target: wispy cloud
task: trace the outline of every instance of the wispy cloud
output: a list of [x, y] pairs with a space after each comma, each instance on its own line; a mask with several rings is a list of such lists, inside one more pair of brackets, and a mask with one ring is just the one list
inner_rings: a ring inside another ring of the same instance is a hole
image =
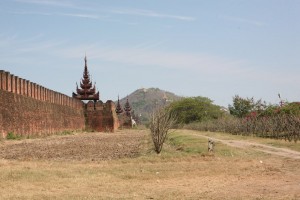
[[51, 16], [56, 14], [53, 13], [42, 12], [28, 11], [9, 11], [8, 13], [14, 14], [17, 15], [40, 15]]
[[131, 15], [142, 16], [149, 17], [162, 18], [166, 18], [179, 20], [188, 21], [192, 21], [196, 20], [196, 18], [188, 16], [174, 15], [160, 13], [153, 11], [149, 10], [135, 9], [114, 9], [116, 10], [111, 10], [112, 13], [124, 15]]
[[49, 6], [53, 6], [66, 7], [70, 7], [74, 8], [76, 6], [70, 2], [59, 0], [14, 0], [15, 2], [31, 4], [35, 4]]
[[265, 23], [258, 21], [248, 19], [237, 17], [226, 16], [222, 16], [220, 17], [226, 20], [231, 21], [232, 21], [236, 22], [249, 24], [252, 25], [259, 27], [261, 27], [265, 25]]
[[10, 12], [10, 13], [18, 15], [36, 15], [53, 16], [58, 16], [75, 17], [80, 18], [97, 19], [106, 19], [107, 17], [108, 16], [103, 16], [91, 14], [75, 13], [60, 13], [42, 12], [18, 11], [13, 11], [15, 12]]
[[[27, 38], [21, 38], [21, 37], [17, 35], [7, 36], [9, 35], [4, 35], [0, 36], [0, 53], [1, 61], [6, 60], [13, 60], [14, 62], [18, 62], [20, 58], [21, 61], [24, 57], [24, 59], [30, 60], [31, 59], [27, 56], [30, 55], [27, 53], [32, 53], [36, 55], [40, 53], [41, 53], [45, 55], [50, 53], [51, 55], [52, 50], [60, 49], [61, 48], [66, 45], [68, 41], [66, 40], [49, 40], [45, 41], [43, 35], [41, 34], [37, 34], [37, 35]], [[17, 58], [19, 59], [14, 59]]]
[[[120, 71], [126, 70], [131, 66], [140, 73], [151, 70], [163, 73], [156, 76], [161, 77], [169, 77], [166, 72], [171, 72], [180, 73], [183, 78], [180, 82], [185, 81], [185, 85], [189, 85], [189, 80], [191, 73], [195, 75], [196, 81], [191, 81], [192, 87], [196, 88], [201, 86], [194, 86], [204, 80], [207, 84], [214, 83], [214, 88], [224, 86], [227, 93], [234, 94], [240, 88], [241, 93], [246, 90], [243, 87], [249, 88], [260, 87], [281, 91], [285, 88], [286, 91], [297, 91], [294, 86], [300, 83], [298, 76], [300, 70], [275, 70], [270, 73], [270, 66], [258, 66], [252, 65], [247, 61], [234, 58], [227, 58], [217, 55], [206, 54], [198, 52], [193, 53], [180, 51], [166, 50], [161, 49], [165, 41], [150, 41], [135, 45], [125, 46], [108, 45], [105, 41], [101, 43], [74, 44], [70, 41], [46, 40], [43, 36], [39, 35], [26, 39], [22, 39], [15, 35], [13, 36], [0, 34], [0, 65], [15, 65], [22, 69], [21, 66], [46, 66], [50, 67], [47, 59], [54, 59], [68, 61], [64, 64], [58, 63], [66, 71], [72, 71], [74, 65], [69, 65], [75, 60], [81, 60], [86, 52], [89, 59], [96, 63], [105, 63], [116, 68]], [[91, 66], [93, 70], [102, 71], [105, 66], [96, 64]], [[243, 94], [248, 95], [250, 91], [248, 91]], [[173, 84], [179, 84], [176, 80]], [[43, 56], [48, 57], [45, 60]], [[296, 95], [292, 94], [290, 98]], [[222, 91], [217, 92], [222, 94]]]
[[245, 70], [239, 67], [242, 61], [236, 60], [231, 60], [223, 58], [217, 56], [207, 55], [199, 53], [190, 53], [166, 51], [158, 50], [159, 45], [163, 43], [159, 41], [155, 42], [144, 43], [140, 45], [135, 45], [131, 47], [122, 47], [98, 45], [90, 45], [67, 48], [62, 49], [58, 50], [59, 54], [64, 56], [67, 58], [82, 57], [82, 49], [85, 49], [87, 51], [90, 58], [97, 59], [108, 62], [124, 64], [135, 66], [144, 67], [146, 68], [155, 66], [170, 69], [180, 69], [193, 70], [196, 72], [200, 72], [203, 74], [214, 74], [218, 73], [225, 74], [234, 74], [238, 73], [245, 72]]
[[25, 47], [19, 47], [18, 50], [20, 52], [28, 53], [29, 52], [35, 53], [36, 52], [46, 51], [51, 50], [57, 48], [61, 48], [65, 43], [66, 45], [66, 41], [60, 41], [52, 40], [54, 41], [40, 42], [36, 42], [36, 44], [31, 46], [32, 45], [29, 45]]
[[[275, 84], [278, 84], [279, 77], [282, 84], [290, 84], [294, 81], [300, 83], [296, 74], [288, 72], [274, 72], [272, 76], [268, 76], [269, 72], [265, 66], [257, 67], [245, 60], [225, 58], [217, 55], [211, 55], [200, 53], [175, 52], [170, 50], [166, 51], [159, 50], [156, 45], [160, 43], [160, 42], [147, 43], [149, 44], [144, 43], [140, 45], [136, 45], [132, 47], [124, 47], [108, 46], [96, 44], [84, 45], [73, 47], [60, 49], [56, 51], [61, 56], [68, 58], [81, 58], [83, 55], [82, 49], [86, 50], [89, 58], [96, 59], [107, 62], [118, 63], [119, 66], [125, 65], [138, 66], [141, 68], [151, 68], [153, 67], [170, 69], [171, 70], [183, 70], [192, 71], [197, 74], [199, 73], [199, 77], [213, 77], [222, 80], [228, 80], [237, 82], [242, 81], [253, 82], [259, 82], [263, 81]], [[281, 78], [283, 77], [289, 77], [287, 78]]]
[[164, 44], [164, 41], [151, 41], [129, 46], [115, 46], [95, 43], [70, 45], [69, 41], [46, 40], [40, 35], [27, 39], [20, 39], [17, 35], [4, 37], [0, 35], [0, 40], [1, 54], [4, 59], [8, 59], [17, 57], [21, 59], [27, 53], [40, 54], [63, 58], [64, 59], [82, 58], [86, 51], [89, 58], [108, 62], [115, 63], [122, 68], [123, 65], [130, 66], [136, 66], [149, 69], [153, 67], [174, 70], [194, 71], [195, 73], [199, 73], [200, 77], [210, 76], [211, 77], [218, 77], [218, 79], [224, 79], [233, 78], [237, 81], [249, 81], [258, 82], [262, 80], [271, 82], [275, 84], [281, 83], [284, 84], [290, 84], [295, 81], [300, 83], [296, 73], [291, 73], [287, 71], [280, 71], [272, 73], [272, 76], [269, 76], [269, 67], [254, 67], [248, 61], [231, 58], [225, 58], [221, 56], [201, 53], [177, 52], [170, 50], [161, 50], [160, 46]]
[[260, 69], [249, 67], [248, 61], [226, 58], [220, 56], [201, 53], [177, 52], [170, 50], [162, 50], [161, 47], [165, 41], [151, 41], [129, 46], [118, 46], [94, 43], [70, 45], [69, 41], [65, 40], [45, 40], [43, 36], [38, 35], [28, 39], [21, 39], [17, 36], [0, 36], [0, 44], [2, 61], [17, 58], [16, 62], [20, 61], [23, 62], [22, 58], [26, 58], [30, 64], [32, 58], [28, 57], [29, 53], [33, 55], [46, 55], [66, 60], [83, 57], [86, 50], [88, 58], [103, 62], [114, 63], [118, 66], [134, 66], [143, 69], [158, 68], [162, 68], [172, 70], [177, 70], [192, 71], [200, 77], [218, 77], [218, 79], [225, 79], [234, 78], [236, 80], [259, 81], [256, 79], [271, 81], [277, 83], [279, 77], [289, 77], [288, 80], [280, 79], [283, 83], [288, 83], [292, 80], [298, 80], [295, 75], [290, 74], [286, 75], [273, 73], [272, 76], [266, 76], [267, 72]]
[[87, 14], [83, 14], [67, 13], [58, 13], [57, 15], [67, 16], [72, 17], [87, 18], [92, 19], [97, 19], [104, 18], [107, 16], [103, 17], [98, 16], [100, 15]]
[[[154, 11], [150, 10], [138, 9], [128, 9], [123, 8], [119, 9], [102, 9], [97, 11], [115, 14], [124, 15], [142, 16], [147, 17], [162, 18], [179, 20], [186, 21], [192, 21], [196, 20], [196, 18], [188, 16], [178, 15], [176, 15], [161, 13]], [[40, 5], [46, 6], [50, 6], [65, 7], [79, 9], [92, 11], [96, 11], [98, 10], [92, 7], [79, 6], [70, 1], [56, 0], [14, 0], [15, 2]], [[82, 15], [85, 16], [87, 15]]]

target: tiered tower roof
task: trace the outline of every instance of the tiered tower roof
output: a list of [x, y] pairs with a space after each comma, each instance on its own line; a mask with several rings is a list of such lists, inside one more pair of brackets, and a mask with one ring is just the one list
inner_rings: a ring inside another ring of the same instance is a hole
[[87, 66], [87, 59], [85, 55], [84, 62], [85, 60], [85, 65], [83, 74], [83, 78], [81, 80], [80, 84], [80, 88], [78, 88], [78, 84], [76, 88], [77, 93], [74, 93], [73, 91], [73, 98], [76, 98], [82, 100], [92, 100], [96, 101], [99, 100], [99, 92], [100, 91], [96, 92], [96, 87], [94, 83], [94, 87], [91, 81]]
[[121, 114], [123, 111], [123, 110], [120, 104], [119, 97], [118, 95], [118, 102], [116, 108], [116, 112], [117, 114]]
[[126, 113], [127, 116], [130, 116], [131, 114], [131, 107], [129, 103], [128, 98], [127, 99], [127, 100], [125, 104], [124, 109]]

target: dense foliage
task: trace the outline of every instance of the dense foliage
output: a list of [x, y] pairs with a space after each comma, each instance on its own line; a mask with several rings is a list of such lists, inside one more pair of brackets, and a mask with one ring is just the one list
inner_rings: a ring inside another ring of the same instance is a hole
[[243, 98], [237, 95], [236, 94], [233, 98], [233, 104], [231, 105], [229, 105], [229, 110], [231, 115], [241, 118], [242, 118], [248, 115], [253, 111], [260, 112], [264, 110], [268, 107], [266, 104], [266, 102], [262, 102], [262, 100], [255, 101], [253, 97], [251, 98]]
[[194, 97], [184, 98], [178, 101], [173, 102], [169, 105], [169, 109], [171, 113], [175, 114], [177, 116], [178, 120], [177, 122], [182, 124], [186, 124], [194, 122], [201, 122], [209, 120], [216, 119], [222, 116], [222, 112], [219, 106], [213, 104], [213, 101], [208, 98], [197, 96], [199, 97]]
[[[232, 109], [233, 107], [234, 112], [230, 111], [232, 115], [226, 116], [217, 120], [213, 120], [200, 123], [194, 123], [189, 125], [186, 128], [208, 131], [213, 131], [226, 132], [234, 134], [253, 135], [262, 137], [277, 138], [282, 138], [291, 141], [296, 141], [300, 139], [300, 103], [295, 102], [293, 103], [287, 103], [280, 105], [257, 106], [253, 106], [255, 101], [252, 99], [244, 99], [238, 98], [234, 98], [234, 102], [235, 101], [239, 100], [238, 104], [233, 103]], [[246, 105], [240, 106], [241, 102]]]

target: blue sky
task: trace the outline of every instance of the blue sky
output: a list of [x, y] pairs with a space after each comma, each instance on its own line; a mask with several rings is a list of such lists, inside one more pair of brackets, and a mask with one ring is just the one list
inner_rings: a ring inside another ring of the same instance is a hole
[[0, 0], [0, 68], [54, 90], [70, 95], [82, 76], [85, 53], [88, 59], [88, 65], [92, 78], [100, 92], [100, 98], [104, 101], [109, 99], [116, 100], [118, 95], [124, 97], [139, 88], [157, 87], [184, 96], [201, 96], [210, 97], [217, 105], [228, 106], [232, 101], [232, 97], [237, 94], [243, 97], [252, 97], [274, 103], [278, 103], [278, 93], [287, 101], [300, 101], [300, 0], [154, 0]]

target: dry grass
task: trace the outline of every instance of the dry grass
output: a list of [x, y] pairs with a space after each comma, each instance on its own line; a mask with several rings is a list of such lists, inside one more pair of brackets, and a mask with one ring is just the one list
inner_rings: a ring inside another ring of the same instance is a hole
[[255, 136], [251, 136], [233, 135], [228, 133], [214, 132], [190, 131], [187, 132], [191, 133], [195, 133], [203, 135], [220, 139], [231, 140], [246, 140], [250, 142], [256, 142], [261, 144], [265, 144], [276, 147], [286, 148], [300, 152], [300, 143], [298, 142], [290, 142], [283, 139], [278, 139], [260, 138]]
[[[261, 154], [250, 150], [239, 150], [219, 144], [214, 155], [206, 154], [206, 146], [202, 147], [208, 140], [185, 137], [180, 132], [176, 132], [169, 137], [172, 142], [164, 146], [161, 154], [157, 155], [149, 148], [152, 142], [148, 139], [144, 140], [140, 156], [135, 158], [125, 158], [114, 160], [100, 160], [96, 161], [84, 160], [40, 160], [24, 161], [0, 159], [0, 199], [296, 199], [300, 198], [300, 178], [299, 161]], [[77, 135], [67, 137], [81, 137]]]

